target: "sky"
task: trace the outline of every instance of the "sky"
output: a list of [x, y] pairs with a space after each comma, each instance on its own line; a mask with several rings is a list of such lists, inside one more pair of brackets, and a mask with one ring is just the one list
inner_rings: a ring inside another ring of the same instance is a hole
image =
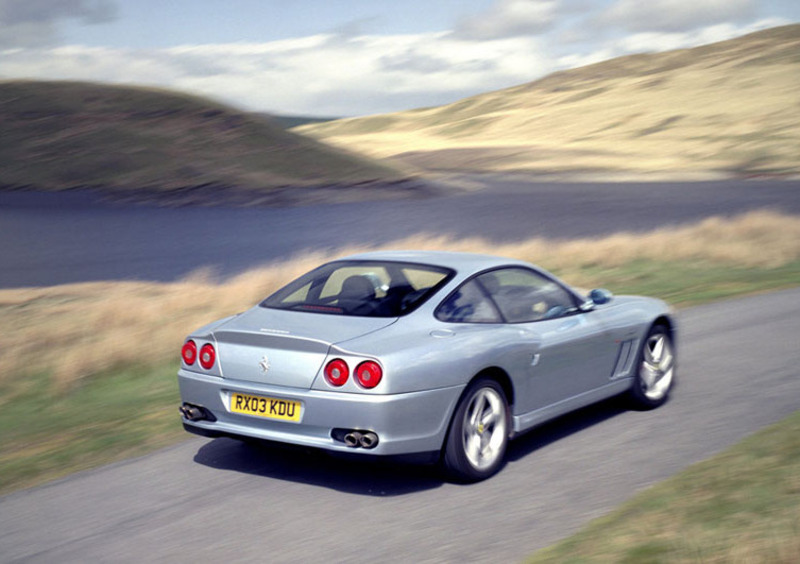
[[289, 115], [339, 117], [375, 114], [445, 104], [472, 95], [529, 82], [551, 73], [628, 54], [683, 48], [723, 40], [770, 27], [800, 22], [799, 0], [0, 0], [0, 79], [77, 80], [162, 87], [203, 95], [247, 110]]

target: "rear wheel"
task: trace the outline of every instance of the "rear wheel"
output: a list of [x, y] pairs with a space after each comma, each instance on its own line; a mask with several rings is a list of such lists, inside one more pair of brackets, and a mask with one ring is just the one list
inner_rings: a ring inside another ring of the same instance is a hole
[[503, 464], [509, 436], [509, 410], [507, 400], [501, 386], [495, 381], [488, 378], [481, 378], [472, 383], [464, 393], [453, 417], [446, 442], [443, 463], [450, 477], [458, 481], [471, 482], [485, 479], [496, 473]]
[[659, 406], [666, 402], [675, 380], [675, 354], [672, 340], [666, 327], [657, 324], [649, 332], [641, 347], [638, 359], [634, 384], [631, 390], [631, 397], [636, 406], [643, 409], [651, 409]]

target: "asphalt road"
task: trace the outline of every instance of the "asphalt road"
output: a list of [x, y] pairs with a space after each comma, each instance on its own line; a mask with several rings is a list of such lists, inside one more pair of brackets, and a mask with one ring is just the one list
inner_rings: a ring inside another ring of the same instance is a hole
[[800, 408], [800, 288], [793, 290], [708, 305], [680, 312], [679, 385], [670, 403], [653, 412], [626, 411], [618, 399], [586, 409], [540, 428], [512, 443], [509, 463], [497, 476], [483, 483], [466, 486], [443, 483], [431, 468], [357, 463], [312, 453], [256, 448], [225, 439], [205, 440], [195, 438], [148, 456], [84, 473], [59, 482], [0, 498], [0, 562], [140, 562], [144, 561], [311, 562], [513, 562], [572, 533], [593, 518], [606, 513], [638, 491], [722, 449], [763, 426], [776, 421]]
[[490, 241], [518, 241], [534, 237], [557, 238], [594, 237], [621, 231], [645, 231], [666, 225], [696, 222], [712, 214], [728, 215], [766, 208], [800, 215], [800, 181], [733, 180], [686, 183], [572, 183], [532, 182], [520, 176], [487, 176], [457, 178], [457, 184], [471, 188], [436, 197], [387, 201], [367, 201], [280, 208], [172, 208], [98, 204], [80, 193], [55, 195], [0, 192], [0, 288], [48, 285], [95, 280], [137, 279], [171, 281], [202, 267], [211, 267], [225, 276], [309, 250], [337, 249], [350, 244], [369, 245], [383, 244], [421, 233], [444, 235], [454, 238], [480, 237]]

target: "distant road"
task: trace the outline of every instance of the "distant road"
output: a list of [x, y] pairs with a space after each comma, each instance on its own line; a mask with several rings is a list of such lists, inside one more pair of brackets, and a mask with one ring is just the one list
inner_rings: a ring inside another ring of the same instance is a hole
[[[306, 453], [251, 447], [229, 439], [193, 439], [145, 457], [82, 473], [55, 483], [0, 498], [0, 561], [9, 563], [164, 562], [298, 563], [449, 562], [519, 562], [530, 553], [572, 533], [593, 518], [603, 515], [642, 489], [708, 457], [754, 431], [800, 409], [800, 348], [796, 347], [800, 324], [800, 289], [712, 304], [680, 312], [679, 319], [679, 384], [671, 401], [653, 412], [627, 411], [621, 403], [612, 401], [575, 413], [531, 432], [510, 444], [508, 465], [491, 480], [467, 486], [444, 483], [428, 468], [363, 464]], [[146, 424], [132, 417], [130, 425]]]
[[565, 238], [603, 235], [621, 230], [642, 231], [665, 225], [692, 222], [713, 214], [736, 214], [763, 207], [800, 214], [800, 181], [737, 180], [694, 183], [533, 183], [502, 176], [463, 177], [477, 189], [451, 195], [420, 199], [330, 204], [283, 208], [167, 208], [98, 204], [79, 194], [49, 195], [0, 192], [0, 288], [108, 279], [174, 280], [198, 268], [209, 265], [223, 274], [231, 274], [309, 249], [332, 249], [348, 244], [380, 244], [422, 232], [457, 237], [479, 236], [494, 241], [515, 241], [532, 237]]

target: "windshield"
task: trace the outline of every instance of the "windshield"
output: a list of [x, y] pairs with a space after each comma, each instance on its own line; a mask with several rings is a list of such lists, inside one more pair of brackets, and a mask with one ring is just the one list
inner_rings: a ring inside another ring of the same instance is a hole
[[454, 274], [451, 270], [434, 266], [409, 263], [369, 261], [340, 261], [326, 264], [295, 280], [259, 304], [265, 308], [286, 309], [326, 314], [377, 317], [396, 317], [404, 315], [417, 308], [451, 278]]

